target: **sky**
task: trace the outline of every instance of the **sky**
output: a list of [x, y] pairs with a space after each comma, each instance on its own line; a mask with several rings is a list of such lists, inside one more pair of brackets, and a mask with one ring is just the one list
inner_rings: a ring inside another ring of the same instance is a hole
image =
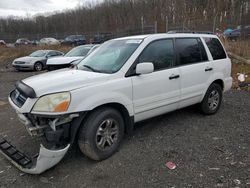
[[102, 1], [100, 0], [0, 0], [0, 17], [4, 17], [5, 18], [10, 16], [27, 17], [31, 17], [37, 14], [45, 14], [49, 12], [60, 11], [62, 11], [66, 9], [72, 9], [76, 7], [85, 3], [96, 3]]

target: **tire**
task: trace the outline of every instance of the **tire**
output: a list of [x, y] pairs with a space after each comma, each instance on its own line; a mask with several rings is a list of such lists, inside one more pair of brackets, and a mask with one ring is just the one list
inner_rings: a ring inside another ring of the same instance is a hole
[[47, 70], [49, 71], [53, 71], [57, 69], [53, 66], [47, 66]]
[[202, 113], [206, 115], [211, 115], [216, 113], [219, 109], [221, 105], [222, 99], [222, 90], [221, 86], [215, 83], [212, 83], [209, 87], [201, 103], [200, 104], [200, 108]]
[[100, 161], [106, 159], [115, 153], [118, 149], [124, 135], [124, 121], [120, 113], [116, 110], [112, 108], [106, 107], [101, 107], [101, 108], [94, 110], [83, 123], [78, 136], [78, 144], [81, 152], [89, 158], [93, 160]]
[[43, 66], [41, 62], [36, 62], [34, 65], [34, 70], [37, 71], [42, 71], [43, 70]]

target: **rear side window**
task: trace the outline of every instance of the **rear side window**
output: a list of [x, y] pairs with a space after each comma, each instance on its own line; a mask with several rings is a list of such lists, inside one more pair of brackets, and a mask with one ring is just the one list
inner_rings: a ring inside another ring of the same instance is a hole
[[220, 42], [217, 38], [204, 38], [205, 41], [209, 49], [214, 60], [224, 59], [227, 58], [226, 54]]
[[174, 53], [173, 40], [171, 39], [165, 39], [161, 40], [155, 41], [148, 45], [139, 57], [139, 63], [146, 62], [152, 62], [154, 65], [154, 69], [155, 71], [169, 68], [173, 65], [174, 59]]
[[201, 62], [206, 61], [208, 60], [206, 52], [204, 47], [200, 39], [198, 38], [177, 38], [176, 41], [176, 47], [178, 54], [178, 63], [179, 65], [183, 65], [197, 63]]

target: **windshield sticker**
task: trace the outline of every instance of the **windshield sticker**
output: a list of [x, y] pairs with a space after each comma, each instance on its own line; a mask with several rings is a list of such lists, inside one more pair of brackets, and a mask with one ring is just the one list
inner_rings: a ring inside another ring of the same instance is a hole
[[141, 40], [130, 40], [126, 41], [126, 44], [139, 44], [143, 41]]

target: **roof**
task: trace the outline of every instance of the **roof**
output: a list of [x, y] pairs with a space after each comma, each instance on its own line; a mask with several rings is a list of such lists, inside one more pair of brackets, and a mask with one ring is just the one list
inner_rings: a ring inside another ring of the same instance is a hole
[[89, 44], [85, 45], [80, 45], [75, 47], [75, 48], [80, 47], [78, 48], [87, 47], [92, 47], [96, 45], [94, 44]]
[[142, 35], [132, 36], [131, 36], [114, 39], [117, 40], [121, 40], [138, 39], [155, 38], [161, 38], [165, 37], [167, 38], [184, 37], [208, 37], [213, 38], [217, 37], [216, 35], [212, 34], [206, 34], [190, 33], [174, 33], [170, 34], [166, 33], [161, 33], [157, 34]]
[[[45, 50], [41, 49], [39, 50], [35, 50], [38, 51], [43, 51], [47, 53], [48, 52], [54, 51], [61, 52], [57, 50]], [[35, 51], [34, 50], [34, 52], [35, 52]]]

